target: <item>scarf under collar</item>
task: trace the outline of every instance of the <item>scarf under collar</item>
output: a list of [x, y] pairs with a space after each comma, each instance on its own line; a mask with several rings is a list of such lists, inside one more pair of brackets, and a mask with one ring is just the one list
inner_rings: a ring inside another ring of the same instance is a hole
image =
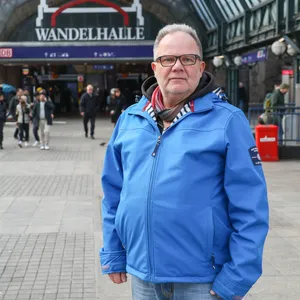
[[183, 100], [173, 107], [168, 109], [164, 107], [162, 94], [158, 85], [155, 90], [153, 92], [151, 100], [151, 104], [153, 108], [156, 115], [164, 121], [171, 122], [175, 119], [178, 114], [187, 102], [186, 99]]

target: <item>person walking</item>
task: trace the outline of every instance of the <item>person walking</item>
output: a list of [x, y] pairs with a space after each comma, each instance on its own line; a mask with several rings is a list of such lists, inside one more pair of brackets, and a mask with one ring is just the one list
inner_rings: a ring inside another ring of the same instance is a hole
[[285, 95], [288, 93], [289, 89], [289, 85], [285, 83], [282, 83], [278, 88], [274, 90], [270, 98], [271, 104], [271, 112], [272, 120], [273, 121], [269, 122], [277, 126], [278, 126], [278, 144], [282, 146], [283, 131], [283, 127], [282, 122], [285, 111]]
[[114, 88], [111, 93], [109, 109], [111, 117], [111, 122], [115, 124], [116, 124], [119, 118], [125, 107], [126, 103], [125, 98], [121, 93], [120, 89], [118, 88]]
[[[39, 129], [39, 120], [36, 114], [34, 115], [32, 115], [33, 133], [34, 137], [35, 137], [35, 141], [32, 146], [35, 147], [39, 145], [40, 143], [40, 138], [38, 133]], [[34, 95], [34, 99], [33, 103], [30, 104], [32, 109], [33, 109], [36, 104], [39, 103], [39, 98], [40, 96], [38, 92], [37, 91]]]
[[85, 93], [81, 96], [80, 105], [80, 112], [83, 119], [85, 133], [85, 137], [88, 137], [88, 122], [90, 121], [91, 125], [90, 130], [90, 135], [93, 140], [94, 138], [95, 122], [96, 116], [97, 110], [98, 112], [99, 104], [98, 97], [94, 94], [93, 93], [93, 86], [88, 84], [87, 88], [87, 92]]
[[[9, 105], [9, 112], [13, 119], [13, 120], [17, 122], [16, 113], [16, 108], [20, 101], [21, 97], [23, 94], [23, 90], [20, 88], [18, 88], [15, 96], [11, 98]], [[18, 126], [17, 126], [14, 132], [14, 138], [18, 140], [19, 130]]]
[[29, 133], [30, 113], [30, 106], [27, 102], [27, 97], [23, 94], [20, 99], [20, 101], [16, 108], [17, 128], [18, 126], [19, 132], [19, 137], [18, 144], [21, 149], [23, 144], [24, 138], [25, 140], [25, 147], [29, 146], [28, 145], [29, 139]]
[[212, 75], [205, 70], [201, 43], [195, 30], [184, 24], [165, 25], [159, 32], [154, 43], [154, 60], [151, 65], [155, 75], [144, 82], [142, 88], [143, 96], [140, 101], [123, 112], [117, 123], [107, 148], [102, 175], [102, 185], [104, 196], [102, 201], [103, 247], [100, 251], [102, 273], [107, 274], [115, 284], [127, 282], [127, 273], [132, 274], [132, 294], [134, 300], [192, 300], [221, 298], [225, 300], [242, 299], [261, 275], [263, 248], [268, 229], [268, 211], [267, 190], [261, 160], [247, 119], [240, 109], [228, 103], [221, 95]]
[[7, 106], [4, 99], [5, 99], [4, 94], [2, 93], [0, 93], [0, 150], [3, 150], [3, 131], [6, 120], [7, 108]]
[[49, 144], [50, 140], [50, 130], [53, 123], [54, 114], [53, 116], [54, 109], [54, 105], [51, 100], [47, 96], [46, 92], [42, 90], [39, 94], [39, 100], [35, 105], [33, 109], [33, 112], [32, 116], [34, 120], [35, 118], [37, 123], [38, 121], [38, 126], [40, 130], [40, 149], [43, 150], [49, 150], [50, 148]]

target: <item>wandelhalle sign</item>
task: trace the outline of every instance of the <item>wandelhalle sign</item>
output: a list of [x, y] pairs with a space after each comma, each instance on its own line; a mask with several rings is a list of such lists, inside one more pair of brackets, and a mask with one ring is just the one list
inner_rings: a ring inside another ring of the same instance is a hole
[[[73, 0], [59, 7], [49, 7], [46, 0], [40, 0], [40, 4], [38, 7], [38, 13], [36, 21], [36, 26], [35, 30], [38, 41], [46, 42], [57, 41], [121, 41], [144, 40], [144, 18], [142, 14], [142, 6], [139, 0], [134, 0], [131, 6], [121, 7], [114, 3], [103, 0]], [[110, 14], [119, 14], [123, 20], [122, 26], [116, 27], [61, 27], [57, 26], [59, 18], [64, 18], [67, 14], [71, 14], [79, 19], [82, 14], [99, 14], [103, 15]], [[97, 5], [94, 7], [82, 7], [87, 4]], [[46, 17], [50, 18], [50, 22], [45, 22]], [[133, 15], [135, 15], [135, 20], [131, 20]]]

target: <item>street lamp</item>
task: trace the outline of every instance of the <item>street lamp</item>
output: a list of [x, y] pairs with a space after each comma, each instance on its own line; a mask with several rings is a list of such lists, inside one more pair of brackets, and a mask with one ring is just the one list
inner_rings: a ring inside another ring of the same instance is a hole
[[234, 57], [233, 62], [234, 60], [234, 64], [238, 67], [242, 65], [242, 57], [238, 55], [239, 56]]
[[277, 41], [276, 41], [272, 44], [271, 49], [273, 53], [277, 56], [283, 55], [286, 50], [286, 45], [283, 41], [279, 40]]
[[223, 56], [215, 56], [213, 59], [213, 64], [216, 68], [220, 67], [223, 63]]
[[287, 52], [290, 56], [294, 56], [297, 52], [296, 50], [292, 45], [288, 44], [287, 48]]

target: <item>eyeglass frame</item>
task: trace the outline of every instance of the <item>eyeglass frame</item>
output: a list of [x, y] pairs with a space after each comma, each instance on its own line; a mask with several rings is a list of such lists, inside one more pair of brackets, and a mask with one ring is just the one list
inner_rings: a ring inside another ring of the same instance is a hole
[[[173, 55], [164, 55], [160, 56], [155, 59], [155, 62], [158, 62], [162, 65], [160, 66], [167, 67], [172, 67], [176, 64], [178, 59], [179, 59], [179, 60], [183, 67], [184, 66], [192, 66], [196, 64], [198, 58], [201, 63], [202, 59], [201, 56], [197, 54], [184, 54], [179, 56]], [[186, 65], [182, 63], [181, 58], [182, 56], [186, 56], [187, 55], [191, 55], [195, 57], [195, 63], [193, 64]], [[166, 57], [168, 56], [173, 57], [177, 58], [176, 59], [173, 65], [165, 66], [161, 63], [161, 58]]]

